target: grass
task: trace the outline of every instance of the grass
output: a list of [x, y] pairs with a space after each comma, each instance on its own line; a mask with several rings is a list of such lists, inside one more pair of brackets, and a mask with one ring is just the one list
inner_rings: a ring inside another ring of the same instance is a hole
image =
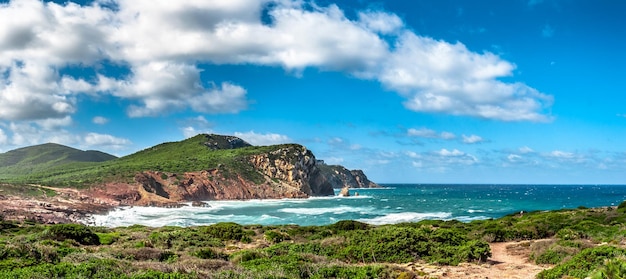
[[248, 156], [258, 154], [269, 154], [273, 151], [285, 148], [299, 148], [298, 145], [253, 146], [237, 145], [235, 149], [218, 149], [229, 145], [228, 137], [212, 135], [199, 135], [192, 138], [178, 142], [163, 143], [124, 157], [100, 162], [88, 162], [76, 160], [67, 160], [68, 156], [59, 156], [61, 151], [71, 153], [67, 147], [63, 148], [54, 145], [57, 152], [48, 152], [46, 156], [40, 156], [34, 155], [44, 147], [39, 146], [20, 153], [21, 163], [10, 165], [16, 161], [14, 154], [10, 152], [1, 154], [6, 166], [0, 167], [0, 182], [15, 184], [42, 184], [59, 187], [85, 188], [95, 184], [113, 181], [131, 182], [137, 172], [150, 170], [171, 173], [180, 173], [219, 168], [226, 177], [239, 175], [248, 180], [261, 184], [265, 179], [248, 161]]

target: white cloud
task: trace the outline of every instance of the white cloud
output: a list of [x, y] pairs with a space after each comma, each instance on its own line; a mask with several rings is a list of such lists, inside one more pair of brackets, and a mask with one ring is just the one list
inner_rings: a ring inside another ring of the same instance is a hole
[[417, 153], [412, 151], [408, 151], [404, 153], [410, 160], [413, 167], [438, 172], [443, 172], [460, 167], [465, 167], [475, 165], [479, 163], [479, 161], [475, 156], [456, 149], [449, 150], [444, 148], [436, 151]]
[[354, 151], [359, 150], [363, 148], [361, 145], [357, 144], [354, 144], [350, 145], [349, 149]]
[[523, 159], [522, 156], [515, 154], [509, 154], [507, 157], [508, 161], [512, 163], [516, 163], [521, 161]]
[[214, 124], [209, 121], [203, 116], [196, 116], [198, 117], [191, 118], [184, 121], [183, 122], [184, 127], [181, 129], [185, 138], [189, 138], [197, 135], [203, 133], [209, 134], [214, 133], [213, 128]]
[[95, 133], [88, 133], [84, 138], [84, 144], [90, 147], [106, 147], [114, 149], [121, 149], [128, 146], [132, 144], [130, 140], [113, 136], [112, 135]]
[[430, 129], [424, 128], [417, 129], [411, 128], [407, 130], [407, 132], [408, 136], [415, 137], [428, 138], [443, 139], [448, 140], [453, 139], [456, 137], [453, 133], [447, 132], [443, 132], [439, 133], [436, 131]]
[[8, 138], [6, 134], [3, 129], [0, 129], [0, 144], [2, 144], [3, 145], [8, 143]]
[[70, 125], [74, 122], [70, 116], [66, 116], [63, 118], [52, 118], [40, 120], [35, 121], [39, 126], [45, 130], [54, 130], [61, 127], [65, 127]]
[[64, 123], [54, 123], [57, 121], [53, 120], [51, 122], [39, 121], [35, 123], [29, 122], [12, 122], [8, 125], [11, 135], [9, 143], [14, 146], [23, 146], [40, 144], [45, 143], [56, 143], [66, 145], [73, 145], [80, 142], [80, 137], [69, 132], [56, 125]]
[[465, 136], [467, 135], [462, 135], [463, 140], [462, 138], [463, 143], [469, 144], [473, 144], [482, 142], [485, 140], [481, 137], [476, 135]]
[[109, 121], [110, 120], [105, 117], [101, 116], [97, 116], [92, 119], [92, 122], [95, 124], [103, 125], [108, 123]]
[[344, 158], [338, 157], [328, 157], [323, 159], [326, 164], [329, 165], [339, 165], [343, 163], [345, 161]]
[[386, 61], [378, 79], [386, 86], [399, 92], [407, 98], [405, 105], [408, 109], [416, 111], [469, 116], [507, 121], [549, 121], [550, 117], [543, 114], [545, 109], [552, 105], [552, 97], [541, 93], [535, 89], [521, 83], [505, 83], [497, 79], [511, 75], [515, 66], [491, 53], [481, 54], [469, 51], [462, 43], [452, 44], [417, 35], [406, 31], [397, 41], [395, 50]]
[[555, 150], [546, 154], [542, 154], [545, 159], [553, 160], [560, 163], [573, 164], [580, 164], [585, 163], [590, 161], [590, 158], [587, 158], [585, 155], [576, 153], [563, 151], [559, 150]]
[[448, 150], [444, 148], [439, 151], [435, 152], [437, 154], [444, 157], [456, 157], [465, 155], [465, 153], [456, 149], [454, 149], [451, 151]]
[[247, 132], [234, 132], [234, 136], [238, 137], [253, 145], [258, 146], [264, 146], [271, 145], [289, 143], [293, 141], [287, 136], [279, 134], [272, 133], [260, 134], [253, 131]]
[[129, 80], [112, 82], [114, 87], [113, 94], [123, 98], [139, 100], [142, 104], [129, 107], [128, 116], [136, 117], [152, 116], [166, 114], [190, 107], [195, 111], [207, 113], [237, 113], [247, 107], [246, 90], [240, 86], [225, 82], [219, 87], [215, 86], [208, 88], [201, 85], [200, 70], [194, 66], [190, 65], [164, 62], [152, 62], [133, 68], [133, 76]]
[[519, 152], [523, 154], [532, 153], [536, 152], [531, 148], [527, 146], [524, 146], [519, 148]]
[[[468, 116], [509, 121], [550, 121], [546, 108], [551, 107], [552, 98], [522, 83], [506, 83], [499, 79], [511, 75], [515, 66], [493, 54], [472, 52], [460, 43], [453, 44], [418, 35], [408, 29], [397, 15], [380, 11], [358, 12], [358, 21], [347, 18], [338, 6], [305, 5], [304, 1], [278, 1], [260, 0], [206, 1], [171, 1], [119, 0], [116, 10], [103, 7], [98, 0], [87, 7], [69, 2], [63, 5], [35, 0], [10, 1], [0, 7], [0, 120], [29, 120], [65, 117], [76, 112], [78, 94], [105, 94], [132, 101], [127, 113], [134, 117], [151, 116], [189, 109], [205, 113], [236, 113], [247, 108], [246, 89], [230, 81], [214, 86], [200, 77], [199, 64], [249, 64], [279, 66], [300, 74], [307, 67], [344, 72], [359, 78], [377, 80], [406, 98], [405, 105], [409, 110]], [[125, 77], [105, 76], [97, 71], [98, 79], [88, 81], [78, 77], [60, 76], [60, 69], [69, 65], [98, 66], [103, 60], [127, 66], [131, 74]], [[270, 24], [262, 23], [261, 14], [264, 8], [268, 9]]]
[[389, 34], [394, 33], [398, 31], [402, 28], [404, 24], [400, 18], [396, 15], [378, 11], [374, 12], [370, 11], [371, 12], [360, 12], [358, 15], [359, 21], [369, 30], [383, 34]]

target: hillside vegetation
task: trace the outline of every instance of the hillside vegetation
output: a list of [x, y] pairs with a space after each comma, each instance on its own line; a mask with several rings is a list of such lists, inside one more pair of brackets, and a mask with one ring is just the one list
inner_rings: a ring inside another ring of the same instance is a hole
[[108, 157], [101, 153], [79, 150], [54, 144], [48, 144], [11, 151], [0, 155], [0, 182], [18, 184], [43, 184], [52, 186], [84, 188], [94, 184], [113, 181], [132, 182], [135, 173], [148, 170], [175, 173], [198, 171], [208, 169], [219, 168], [227, 174], [238, 174], [252, 181], [262, 181], [262, 176], [250, 166], [246, 160], [246, 156], [268, 152], [286, 146], [282, 145], [257, 147], [251, 146], [238, 138], [225, 136], [201, 134], [183, 141], [164, 143], [121, 158]]
[[0, 221], [0, 278], [436, 278], [412, 268], [413, 264], [456, 265], [464, 262], [477, 263], [484, 262], [491, 254], [488, 242], [525, 240], [531, 252], [529, 259], [539, 264], [550, 264], [550, 268], [538, 274], [536, 278], [624, 278], [626, 274], [626, 251], [624, 247], [626, 236], [626, 203], [617, 208], [563, 210], [512, 215], [494, 220], [481, 220], [468, 223], [434, 220], [393, 225], [374, 226], [354, 221], [341, 221], [332, 225], [304, 227], [293, 225], [278, 226], [240, 225], [233, 223], [219, 223], [211, 226], [153, 228], [141, 226], [113, 228], [91, 227], [73, 224], [41, 225]]
[[0, 154], [0, 181], [5, 181], [21, 177], [27, 176], [34, 173], [44, 172], [53, 168], [68, 164], [86, 164], [100, 162], [116, 159], [117, 157], [103, 152], [90, 150], [84, 151], [57, 144], [49, 143], [15, 150]]

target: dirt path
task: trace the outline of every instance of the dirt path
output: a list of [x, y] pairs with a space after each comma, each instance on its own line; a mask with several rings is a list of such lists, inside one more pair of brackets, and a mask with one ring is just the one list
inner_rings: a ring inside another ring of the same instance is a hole
[[533, 279], [536, 275], [547, 267], [540, 266], [528, 261], [528, 256], [530, 252], [530, 242], [524, 241], [522, 242], [516, 242], [494, 243], [490, 244], [492, 253], [492, 257], [490, 257], [486, 263], [479, 264], [463, 263], [458, 266], [418, 266], [418, 265], [410, 267], [419, 274], [426, 274], [426, 276], [417, 278], [458, 278], [481, 279], [498, 279], [502, 278], [515, 279]]

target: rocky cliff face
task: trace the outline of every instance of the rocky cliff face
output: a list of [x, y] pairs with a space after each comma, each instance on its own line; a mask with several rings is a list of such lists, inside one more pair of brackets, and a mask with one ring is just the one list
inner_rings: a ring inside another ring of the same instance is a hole
[[[240, 174], [233, 174], [220, 168], [196, 172], [187, 172], [183, 174], [149, 171], [138, 173], [134, 176], [135, 185], [129, 185], [133, 193], [124, 192], [124, 196], [136, 197], [132, 199], [125, 199], [123, 203], [139, 205], [158, 205], [165, 206], [187, 201], [220, 200], [235, 200], [281, 198], [302, 198], [314, 196], [334, 195], [332, 184], [317, 166], [315, 158], [311, 151], [300, 145], [282, 145], [271, 151], [266, 153], [251, 155], [247, 157], [248, 163], [263, 176], [264, 180], [260, 183], [243, 178]], [[117, 195], [113, 188], [108, 190], [111, 196]]]
[[332, 187], [336, 189], [340, 189], [345, 187], [350, 188], [376, 188], [380, 187], [377, 183], [371, 182], [361, 170], [349, 170], [342, 166], [338, 165], [328, 165], [320, 164], [319, 168], [321, 169], [323, 174], [332, 186]]
[[295, 187], [308, 195], [319, 196], [332, 195], [334, 194], [332, 186], [321, 173], [317, 165], [317, 161], [311, 151], [300, 145], [286, 145], [278, 149], [265, 154], [252, 155], [249, 160], [256, 169], [274, 181], [283, 181], [290, 186]]
[[240, 176], [232, 177], [228, 177], [224, 176], [223, 172], [217, 169], [196, 172], [189, 172], [181, 175], [169, 173], [147, 171], [137, 174], [135, 178], [137, 191], [141, 198], [133, 204], [142, 205], [158, 205], [165, 206], [187, 201], [226, 200], [267, 199], [286, 198], [304, 198], [309, 196], [298, 188], [282, 183], [266, 181], [265, 183], [257, 184], [253, 182], [244, 180]]

